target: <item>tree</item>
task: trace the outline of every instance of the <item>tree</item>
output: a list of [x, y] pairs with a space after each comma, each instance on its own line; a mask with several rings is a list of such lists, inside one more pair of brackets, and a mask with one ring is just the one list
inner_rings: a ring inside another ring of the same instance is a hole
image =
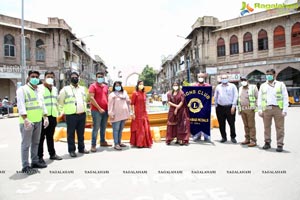
[[153, 85], [155, 81], [155, 76], [156, 74], [153, 68], [148, 66], [147, 64], [146, 66], [143, 70], [141, 74], [139, 76], [139, 80], [142, 80], [143, 81], [145, 86], [153, 86]]

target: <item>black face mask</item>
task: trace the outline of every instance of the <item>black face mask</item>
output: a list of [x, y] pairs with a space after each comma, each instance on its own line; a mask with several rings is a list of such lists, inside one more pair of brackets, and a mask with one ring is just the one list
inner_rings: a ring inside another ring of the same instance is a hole
[[76, 84], [77, 84], [79, 80], [78, 77], [71, 77], [71, 83]]

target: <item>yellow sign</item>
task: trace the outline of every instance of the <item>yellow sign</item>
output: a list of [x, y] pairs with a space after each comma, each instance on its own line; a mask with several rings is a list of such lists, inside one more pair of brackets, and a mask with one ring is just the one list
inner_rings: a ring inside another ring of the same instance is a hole
[[200, 112], [203, 107], [203, 105], [200, 99], [196, 98], [193, 98], [189, 101], [188, 106], [189, 109], [191, 111], [189, 112], [196, 113]]

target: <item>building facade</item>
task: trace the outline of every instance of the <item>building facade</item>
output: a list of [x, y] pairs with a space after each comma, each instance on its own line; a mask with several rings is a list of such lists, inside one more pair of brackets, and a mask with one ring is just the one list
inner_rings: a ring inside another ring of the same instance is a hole
[[[162, 80], [161, 76], [165, 75], [167, 80], [180, 79], [181, 81], [190, 79], [190, 82], [194, 82], [198, 72], [204, 72], [208, 73], [207, 81], [214, 85], [218, 84], [220, 75], [227, 73], [231, 82], [235, 82], [239, 81], [240, 75], [245, 75], [253, 84], [259, 84], [265, 81], [265, 74], [266, 70], [271, 68], [275, 69], [278, 75], [277, 79], [285, 82], [288, 87], [300, 87], [300, 14], [299, 9], [281, 10], [283, 9], [275, 9], [266, 11], [252, 14], [245, 16], [220, 22], [217, 18], [210, 16], [205, 16], [197, 19], [193, 25], [192, 30], [187, 37], [188, 41], [186, 45], [171, 59], [167, 63], [163, 63], [161, 71], [172, 71], [168, 74], [158, 73], [157, 80]], [[178, 65], [182, 64], [182, 60], [184, 64], [182, 68], [178, 69]]]
[[[25, 77], [27, 77], [28, 70], [34, 69], [40, 71], [42, 80], [45, 71], [50, 70], [56, 74], [55, 84], [59, 89], [69, 83], [69, 75], [71, 71], [78, 71], [81, 75], [82, 84], [87, 86], [95, 80], [95, 72], [99, 70], [106, 70], [106, 66], [102, 59], [94, 59], [86, 49], [85, 43], [74, 35], [71, 28], [63, 19], [55, 18], [48, 18], [48, 24], [42, 24], [30, 21], [24, 21], [25, 49], [26, 64], [25, 71]], [[21, 81], [21, 19], [10, 17], [11, 16], [0, 15], [0, 85], [1, 83], [0, 98], [8, 95], [10, 99], [14, 99], [16, 88], [20, 85]]]

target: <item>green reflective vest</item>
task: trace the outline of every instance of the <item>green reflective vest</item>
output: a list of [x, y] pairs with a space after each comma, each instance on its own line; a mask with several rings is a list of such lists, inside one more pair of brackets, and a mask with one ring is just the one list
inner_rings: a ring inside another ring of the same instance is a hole
[[[75, 89], [70, 86], [65, 86], [64, 88], [65, 96], [63, 108], [65, 114], [76, 114], [77, 103], [75, 93]], [[84, 106], [84, 111], [86, 112], [87, 107], [86, 106], [86, 94], [83, 87], [79, 86], [78, 87], [80, 88], [81, 92], [82, 99]]]
[[44, 102], [47, 109], [48, 116], [58, 117], [58, 112], [57, 95], [57, 91], [56, 87], [52, 86], [51, 92], [46, 86], [42, 85], [40, 87], [42, 93], [44, 97]]
[[[283, 102], [282, 87], [282, 83], [278, 81], [277, 80], [275, 85], [276, 95], [276, 100], [278, 105], [280, 109], [283, 109]], [[262, 99], [261, 106], [263, 111], [266, 110], [267, 104], [267, 83], [266, 83], [261, 86], [262, 94]]]
[[[254, 85], [248, 85], [248, 90], [249, 106], [250, 108], [255, 110], [255, 111], [257, 110], [256, 103], [255, 90], [256, 86]], [[243, 87], [242, 85], [239, 89], [238, 104], [238, 109], [239, 111], [243, 110], [241, 108], [241, 94]]]
[[[30, 86], [26, 85], [25, 84], [22, 88], [25, 100], [25, 106], [27, 114], [27, 117], [29, 121], [34, 123], [36, 122], [40, 122], [42, 121], [43, 113], [42, 102], [40, 102], [36, 93]], [[23, 124], [24, 122], [23, 118], [20, 116], [19, 118], [20, 124]]]

